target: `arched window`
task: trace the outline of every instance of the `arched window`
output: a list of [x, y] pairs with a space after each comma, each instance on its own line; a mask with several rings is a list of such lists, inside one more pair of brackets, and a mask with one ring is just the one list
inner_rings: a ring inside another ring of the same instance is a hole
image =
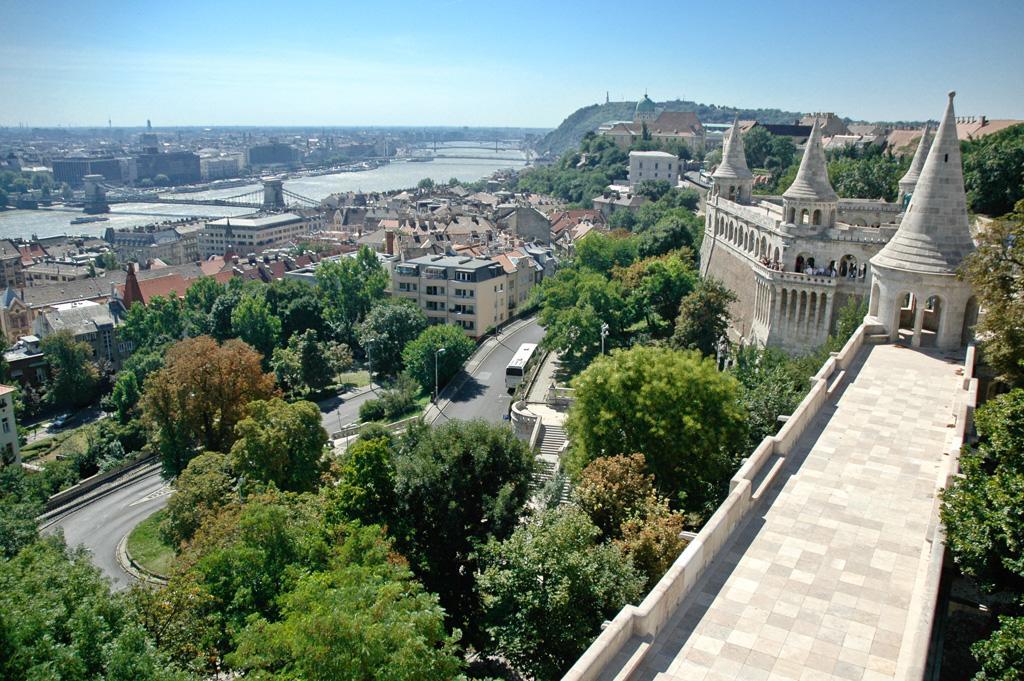
[[789, 213], [788, 222], [791, 223], [795, 223], [795, 208], [790, 207], [792, 208], [789, 209]]
[[800, 224], [804, 225], [808, 224], [809, 218], [809, 211], [806, 209], [802, 209], [800, 217]]
[[821, 225], [821, 209], [814, 209], [812, 221], [814, 225]]

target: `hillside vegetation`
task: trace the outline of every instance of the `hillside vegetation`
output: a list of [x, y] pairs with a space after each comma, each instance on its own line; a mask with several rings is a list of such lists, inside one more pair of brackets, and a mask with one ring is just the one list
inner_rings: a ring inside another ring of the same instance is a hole
[[[548, 152], [558, 155], [569, 149], [576, 147], [587, 132], [592, 131], [605, 122], [616, 120], [632, 120], [636, 102], [610, 102], [605, 104], [594, 104], [580, 108], [567, 117], [557, 128], [546, 135], [538, 145], [538, 151], [542, 153]], [[733, 107], [703, 104], [684, 100], [672, 100], [657, 104], [659, 108], [669, 111], [695, 111], [702, 123], [729, 123], [737, 114], [742, 119], [752, 119], [764, 123], [792, 123], [801, 113], [770, 109], [745, 109]]]

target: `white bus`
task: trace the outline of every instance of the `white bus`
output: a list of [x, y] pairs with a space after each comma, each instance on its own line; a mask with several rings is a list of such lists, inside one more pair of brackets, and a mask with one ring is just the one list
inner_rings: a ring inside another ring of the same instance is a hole
[[514, 390], [522, 381], [527, 372], [528, 366], [536, 353], [537, 345], [530, 343], [525, 343], [520, 346], [507, 366], [505, 380], [507, 389], [510, 391]]

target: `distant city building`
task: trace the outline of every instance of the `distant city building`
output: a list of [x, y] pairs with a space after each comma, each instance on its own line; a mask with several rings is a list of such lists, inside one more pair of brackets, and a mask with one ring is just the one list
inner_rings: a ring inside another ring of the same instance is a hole
[[119, 369], [123, 360], [129, 356], [134, 348], [132, 342], [120, 339], [116, 329], [123, 323], [120, 317], [122, 310], [120, 303], [101, 304], [89, 301], [81, 301], [57, 305], [39, 315], [34, 322], [35, 335], [41, 339], [61, 331], [67, 331], [78, 341], [86, 342], [91, 348], [93, 361], [105, 361], [110, 363], [115, 370]]
[[247, 150], [246, 159], [248, 167], [257, 167], [275, 165], [291, 165], [298, 162], [300, 155], [299, 150], [285, 143], [272, 142], [253, 146]]
[[53, 160], [52, 167], [54, 182], [59, 185], [66, 183], [73, 188], [82, 188], [85, 175], [101, 175], [107, 182], [119, 184], [129, 181], [128, 170], [129, 166], [128, 159], [112, 158], [62, 158]]
[[199, 247], [200, 257], [204, 259], [216, 255], [223, 255], [229, 251], [238, 254], [259, 253], [270, 248], [284, 244], [297, 242], [309, 234], [310, 229], [307, 219], [299, 215], [289, 212], [280, 214], [258, 215], [224, 218], [207, 222], [199, 234]]
[[0, 467], [8, 465], [20, 465], [20, 453], [14, 404], [15, 388], [5, 385], [0, 385]]
[[654, 181], [667, 181], [673, 187], [677, 186], [680, 167], [680, 162], [674, 154], [658, 151], [630, 151], [629, 156], [629, 187], [634, 190], [641, 182], [649, 180]]
[[649, 141], [662, 144], [679, 143], [687, 145], [694, 156], [702, 156], [706, 149], [706, 132], [695, 112], [662, 111], [655, 116], [656, 107], [653, 101], [645, 94], [643, 99], [638, 102], [632, 122], [617, 122], [606, 128], [601, 129], [599, 133], [611, 137], [620, 148], [625, 149], [636, 143], [643, 141], [645, 132]]
[[798, 121], [799, 125], [810, 128], [816, 121], [822, 136], [825, 138], [841, 135], [850, 135], [851, 131], [844, 121], [832, 112], [816, 112], [804, 116]]
[[7, 344], [13, 344], [20, 338], [31, 333], [31, 326], [33, 317], [30, 307], [14, 288], [7, 287], [0, 298], [0, 329]]
[[152, 180], [161, 175], [166, 176], [171, 184], [189, 184], [201, 181], [200, 159], [197, 154], [187, 151], [180, 151], [176, 152], [156, 153], [145, 153], [135, 157], [137, 180], [147, 179]]
[[230, 156], [222, 157], [214, 157], [200, 158], [200, 170], [202, 179], [207, 181], [212, 180], [232, 178], [237, 177], [241, 169], [240, 156]]
[[195, 262], [200, 259], [199, 242], [199, 234], [203, 227], [203, 222], [192, 222], [184, 224], [147, 230], [136, 229], [130, 230], [116, 230], [108, 228], [104, 238], [113, 248], [118, 260], [122, 262], [133, 261], [143, 264], [155, 260], [159, 260], [169, 265], [180, 265], [189, 262]]
[[23, 255], [18, 247], [11, 240], [0, 240], [0, 286], [7, 287], [24, 285], [26, 281], [24, 271]]

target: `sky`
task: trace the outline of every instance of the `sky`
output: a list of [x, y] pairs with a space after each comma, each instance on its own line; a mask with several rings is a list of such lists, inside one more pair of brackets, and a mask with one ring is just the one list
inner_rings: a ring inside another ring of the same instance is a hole
[[948, 90], [957, 90], [957, 114], [1024, 119], [1024, 0], [859, 0], [842, 2], [787, 0], [574, 2], [567, 0], [501, 2], [446, 0], [351, 2], [344, 0], [214, 0], [110, 1], [0, 0], [0, 125], [128, 126], [225, 125], [444, 125], [554, 127], [577, 108], [605, 100], [635, 100], [646, 91], [657, 101], [682, 98], [710, 104], [803, 111], [830, 111], [861, 120], [926, 120], [940, 117]]

